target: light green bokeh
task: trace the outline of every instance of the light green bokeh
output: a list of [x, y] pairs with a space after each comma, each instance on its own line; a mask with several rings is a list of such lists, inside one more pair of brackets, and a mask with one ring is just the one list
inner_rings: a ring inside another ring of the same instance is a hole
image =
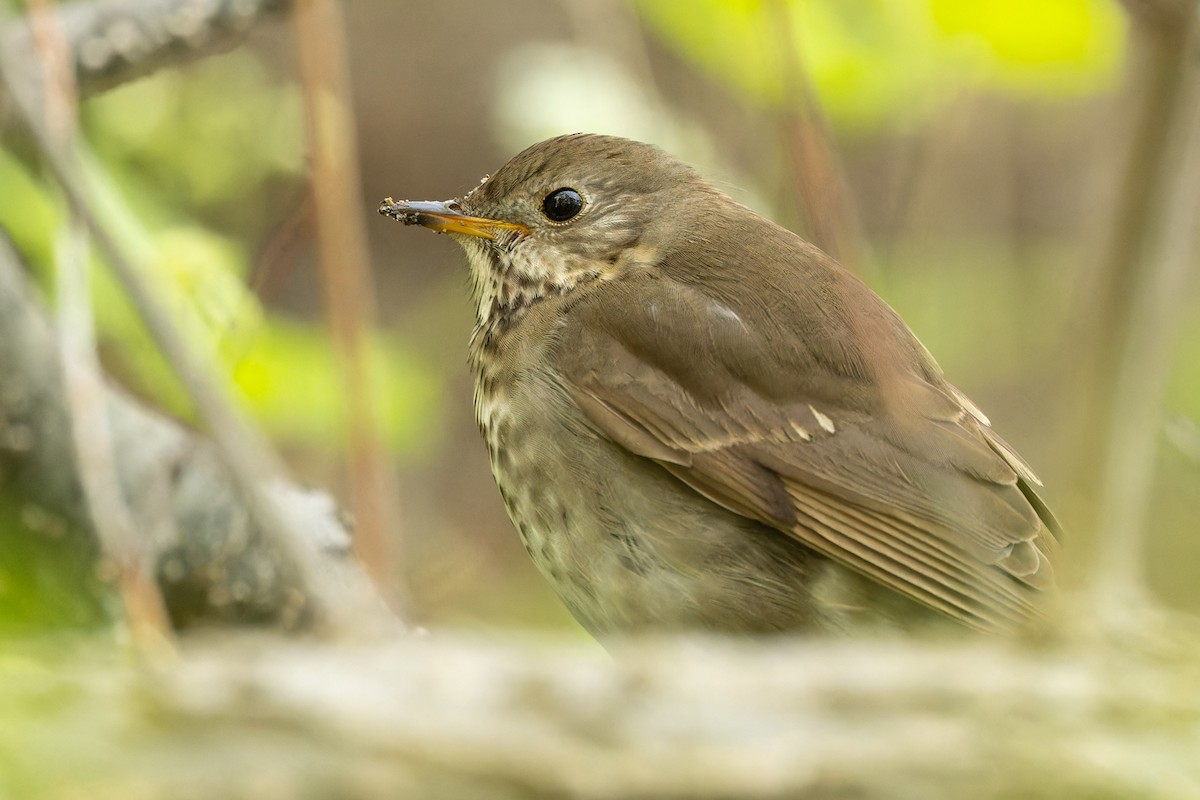
[[[304, 192], [303, 118], [295, 85], [272, 78], [248, 52], [235, 52], [180, 70], [167, 70], [100, 96], [86, 103], [83, 115], [88, 141], [98, 158], [84, 158], [79, 179], [93, 201], [101, 222], [138, 265], [187, 343], [227, 369], [240, 398], [268, 433], [292, 445], [330, 449], [341, 447], [346, 408], [340, 371], [330, 337], [321, 320], [304, 323], [267, 314], [246, 284], [251, 257], [245, 241], [271, 234], [273, 192], [283, 185], [292, 197]], [[108, 366], [129, 388], [182, 418], [192, 419], [191, 403], [114, 276], [97, 259], [91, 287], [98, 335]], [[438, 372], [402, 342], [376, 335], [368, 344], [376, 379], [374, 403], [383, 410], [384, 440], [394, 450], [412, 455], [436, 439], [440, 417]], [[41, 287], [52, 296], [53, 234], [64, 218], [64, 203], [25, 163], [0, 148], [0, 223], [30, 264]]]
[[662, 40], [738, 93], [759, 103], [777, 106], [795, 102], [796, 65], [819, 96], [821, 106], [835, 126], [850, 129], [910, 123], [961, 87], [987, 88], [1048, 99], [1097, 91], [1114, 85], [1122, 58], [1125, 27], [1123, 14], [1115, 0], [794, 0], [776, 3], [763, 0], [637, 0], [634, 7]]

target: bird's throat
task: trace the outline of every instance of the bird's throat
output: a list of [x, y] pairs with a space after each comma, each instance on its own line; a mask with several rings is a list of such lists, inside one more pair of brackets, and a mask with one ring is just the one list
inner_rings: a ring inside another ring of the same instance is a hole
[[602, 266], [578, 259], [566, 259], [528, 248], [503, 248], [467, 241], [464, 245], [467, 253], [471, 277], [472, 296], [476, 309], [476, 324], [472, 341], [485, 334], [498, 334], [517, 322], [534, 305], [548, 298], [564, 296], [581, 285], [606, 277]]

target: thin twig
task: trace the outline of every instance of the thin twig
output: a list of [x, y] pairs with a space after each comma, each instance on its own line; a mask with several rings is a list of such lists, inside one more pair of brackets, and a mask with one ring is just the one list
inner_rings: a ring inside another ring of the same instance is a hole
[[377, 399], [377, 375], [372, 367], [369, 338], [374, 319], [374, 299], [362, 205], [354, 119], [350, 103], [344, 25], [337, 0], [299, 0], [295, 16], [300, 69], [305, 93], [310, 149], [312, 153], [312, 194], [316, 212], [317, 234], [327, 313], [341, 367], [343, 394], [347, 401], [347, 445], [352, 487], [351, 500], [356, 529], [355, 552], [384, 595], [402, 605], [402, 595], [394, 556], [398, 532], [395, 478], [384, 443], [383, 426]]
[[1161, 30], [1184, 29], [1189, 25], [1189, 18], [1195, 12], [1196, 0], [1121, 0], [1127, 11], [1137, 24], [1157, 28]]
[[1126, 233], [1118, 276], [1138, 275], [1137, 281], [1127, 281], [1128, 296], [1108, 298], [1123, 306], [1106, 319], [1116, 328], [1108, 332], [1113, 372], [1099, 377], [1113, 380], [1107, 419], [1103, 421], [1106, 447], [1098, 493], [1099, 568], [1095, 582], [1095, 593], [1113, 614], [1139, 594], [1143, 585], [1144, 542], [1163, 420], [1163, 404], [1188, 294], [1187, 287], [1199, 253], [1196, 222], [1200, 217], [1200, 70], [1195, 56], [1200, 43], [1200, 7], [1196, 7], [1171, 57], [1178, 75], [1162, 110], [1161, 148], [1149, 164], [1138, 165], [1148, 169], [1139, 207], [1121, 210], [1140, 217]]
[[787, 106], [778, 118], [785, 149], [792, 171], [791, 191], [801, 211], [809, 238], [848, 269], [862, 275], [868, 266], [858, 215], [818, 102], [808, 81], [800, 56], [797, 32], [792, 17], [792, 9], [785, 0], [770, 0], [764, 4], [763, 23], [779, 56]]
[[[157, 657], [170, 648], [171, 632], [163, 601], [152, 573], [153, 558], [148, 558], [148, 543], [138, 536], [118, 478], [106, 401], [97, 355], [91, 301], [86, 229], [77, 217], [70, 215], [64, 222], [55, 246], [59, 329], [59, 352], [76, 461], [85, 502], [105, 558], [113, 568], [132, 642], [144, 656]], [[31, 30], [44, 77], [43, 105], [49, 141], [59, 154], [72, 152], [77, 139], [75, 86], [65, 38], [56, 23], [53, 0], [28, 0]]]
[[1074, 421], [1062, 450], [1071, 461], [1064, 470], [1074, 476], [1076, 502], [1067, 516], [1075, 519], [1077, 529], [1092, 533], [1099, 523], [1100, 471], [1106, 444], [1102, 434], [1113, 414], [1115, 400], [1114, 381], [1122, 346], [1130, 326], [1131, 303], [1141, 279], [1143, 250], [1152, 221], [1152, 200], [1167, 172], [1163, 165], [1170, 125], [1185, 72], [1183, 68], [1187, 27], [1162, 25], [1159, 15], [1144, 16], [1134, 15], [1130, 39], [1130, 68], [1121, 102], [1129, 107], [1130, 131], [1115, 203], [1103, 225], [1102, 249], [1085, 268], [1068, 341], [1083, 343], [1083, 349], [1073, 346], [1062, 354], [1064, 372], [1072, 375], [1073, 391], [1065, 393], [1061, 418]]

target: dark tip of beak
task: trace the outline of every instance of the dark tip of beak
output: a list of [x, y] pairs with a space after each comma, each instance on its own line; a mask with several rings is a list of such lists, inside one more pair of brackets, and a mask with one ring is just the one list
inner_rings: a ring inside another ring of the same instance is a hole
[[381, 215], [392, 217], [406, 225], [428, 225], [430, 221], [427, 217], [434, 215], [439, 218], [462, 216], [456, 201], [397, 201], [389, 197], [384, 200], [377, 209]]

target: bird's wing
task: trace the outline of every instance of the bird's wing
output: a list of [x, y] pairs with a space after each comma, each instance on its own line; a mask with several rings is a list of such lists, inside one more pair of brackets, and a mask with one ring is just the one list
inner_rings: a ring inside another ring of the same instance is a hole
[[[757, 327], [702, 288], [648, 274], [610, 283], [565, 314], [556, 357], [570, 395], [588, 419], [608, 438], [634, 454], [651, 459], [710, 501], [788, 533], [812, 549], [922, 603], [979, 629], [1011, 629], [1036, 613], [1035, 594], [1053, 581], [1048, 556], [1056, 523], [1034, 491], [1035, 476], [966, 398], [941, 379], [899, 369], [884, 388], [863, 368], [838, 371], [798, 352], [804, 348], [788, 331], [757, 318]], [[902, 334], [921, 347], [896, 318]]]

